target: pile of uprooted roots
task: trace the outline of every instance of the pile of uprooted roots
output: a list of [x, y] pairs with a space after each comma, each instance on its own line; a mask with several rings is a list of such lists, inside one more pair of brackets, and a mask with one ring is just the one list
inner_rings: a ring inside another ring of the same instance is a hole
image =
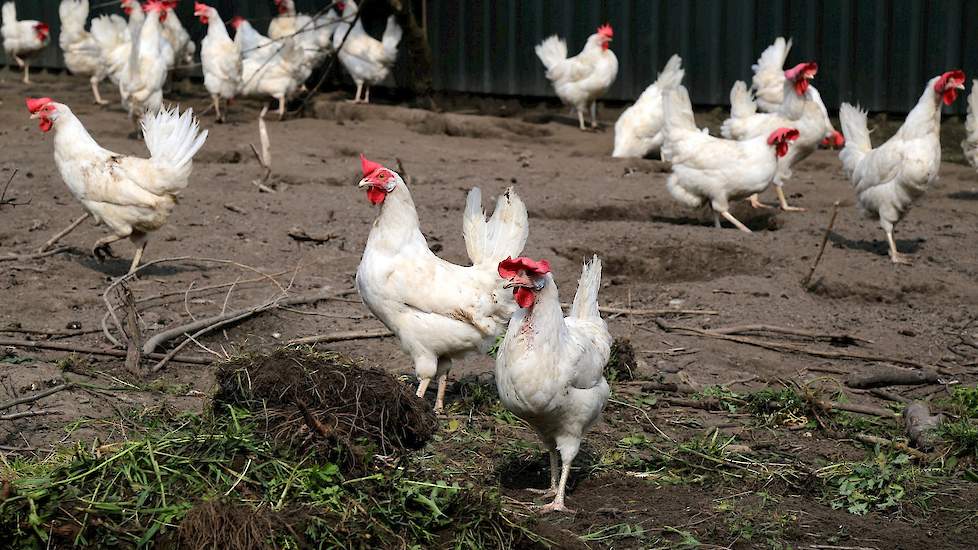
[[310, 452], [343, 465], [345, 470], [362, 468], [373, 455], [393, 455], [401, 451], [421, 448], [433, 435], [438, 425], [430, 405], [415, 396], [409, 388], [381, 369], [358, 365], [336, 353], [315, 351], [309, 348], [284, 348], [268, 354], [243, 356], [224, 364], [217, 373], [220, 389], [215, 399], [216, 408], [229, 404], [248, 409], [260, 418], [270, 437], [277, 443], [303, 453]]

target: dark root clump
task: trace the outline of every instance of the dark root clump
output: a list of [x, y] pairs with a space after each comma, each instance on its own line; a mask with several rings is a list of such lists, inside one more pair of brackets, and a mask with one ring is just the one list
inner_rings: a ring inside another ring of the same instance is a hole
[[221, 366], [217, 376], [220, 389], [214, 399], [217, 408], [229, 404], [245, 408], [259, 416], [259, 426], [264, 425], [272, 439], [299, 452], [311, 452], [347, 467], [356, 469], [363, 466], [374, 453], [386, 456], [423, 447], [432, 436], [437, 426], [436, 419], [429, 405], [391, 375], [380, 368], [364, 367], [337, 353], [316, 351], [309, 348], [283, 348], [268, 354], [249, 355], [233, 359]]
[[272, 520], [266, 510], [257, 510], [244, 503], [214, 499], [197, 503], [188, 511], [179, 525], [177, 536], [179, 548], [214, 549], [238, 549], [271, 550], [276, 547], [270, 537], [274, 532]]
[[610, 356], [606, 370], [609, 380], [617, 382], [628, 381], [635, 379], [637, 363], [634, 349], [629, 340], [625, 338], [615, 338], [612, 344]]

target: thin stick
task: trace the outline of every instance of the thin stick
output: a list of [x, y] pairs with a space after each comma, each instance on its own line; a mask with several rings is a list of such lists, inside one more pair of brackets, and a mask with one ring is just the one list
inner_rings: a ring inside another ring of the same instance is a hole
[[12, 420], [43, 415], [54, 414], [59, 412], [47, 409], [34, 410], [26, 411], [4, 415], [0, 415], [0, 421], [8, 420]]
[[72, 383], [68, 383], [53, 387], [35, 394], [14, 399], [1, 404], [0, 405], [0, 410], [4, 410], [22, 404], [35, 402], [43, 398], [56, 393], [72, 388], [75, 385]]
[[907, 453], [919, 460], [929, 460], [930, 456], [904, 443], [887, 439], [873, 435], [860, 433], [853, 436], [856, 440], [869, 444], [874, 445], [888, 446]]
[[[115, 357], [126, 358], [126, 350], [94, 348], [90, 346], [76, 345], [61, 343], [27, 340], [0, 338], [0, 346], [8, 346], [72, 352]], [[208, 358], [194, 357], [174, 357], [170, 361], [190, 364], [209, 365], [214, 362]], [[152, 359], [160, 359], [164, 357], [163, 353], [143, 354]]]
[[155, 335], [146, 341], [143, 347], [143, 352], [147, 354], [152, 352], [160, 345], [172, 339], [188, 333], [193, 333], [202, 329], [206, 329], [204, 332], [235, 322], [280, 305], [292, 306], [293, 305], [313, 303], [334, 296], [333, 292], [322, 291], [312, 295], [287, 298], [280, 297], [251, 307], [232, 311], [219, 315], [199, 320], [164, 331]]
[[32, 260], [51, 256], [65, 252], [71, 249], [70, 247], [64, 246], [49, 251], [17, 255], [11, 255], [0, 257], [0, 262]]
[[719, 334], [738, 334], [746, 332], [768, 332], [799, 336], [825, 340], [850, 340], [868, 343], [874, 343], [871, 341], [847, 334], [825, 334], [773, 325], [759, 324], [743, 325], [714, 328], [710, 329], [711, 332]]
[[74, 221], [65, 229], [54, 236], [38, 249], [37, 252], [44, 252], [50, 248], [64, 237], [76, 229], [79, 225], [90, 217], [90, 213], [86, 212], [85, 214]]
[[[731, 341], [781, 352], [789, 352], [805, 354], [820, 357], [839, 359], [850, 359], [877, 362], [887, 362], [907, 365], [912, 367], [925, 369], [933, 367], [908, 359], [886, 356], [881, 356], [852, 352], [841, 352], [817, 350], [784, 343], [763, 341], [748, 337], [720, 334], [708, 330], [670, 325], [660, 318], [656, 318], [654, 322], [665, 332], [684, 332], [688, 334], [708, 337]], [[649, 329], [636, 325], [640, 328], [648, 331]]]
[[[710, 310], [691, 310], [669, 309], [635, 309], [599, 306], [599, 311], [603, 313], [613, 314], [642, 316], [645, 315], [653, 315], [657, 316], [664, 315], [719, 315], [720, 311]], [[561, 307], [566, 309], [570, 308], [572, 304], [568, 303], [561, 303]]]
[[833, 228], [838, 213], [839, 201], [835, 201], [833, 205], [832, 213], [830, 219], [823, 236], [818, 253], [807, 275], [802, 282], [802, 286], [808, 288], [811, 280], [822, 257], [826, 247], [829, 235]]
[[388, 330], [379, 330], [375, 331], [348, 331], [328, 333], [321, 335], [298, 338], [289, 341], [288, 344], [293, 345], [335, 342], [354, 340], [381, 338], [393, 336], [392, 332]]

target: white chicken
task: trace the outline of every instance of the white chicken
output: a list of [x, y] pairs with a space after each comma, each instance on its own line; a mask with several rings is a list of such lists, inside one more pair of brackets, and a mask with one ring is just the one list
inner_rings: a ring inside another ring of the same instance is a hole
[[581, 130], [585, 130], [584, 112], [590, 107], [591, 128], [597, 128], [597, 99], [604, 95], [614, 82], [618, 71], [618, 59], [609, 48], [613, 37], [613, 29], [609, 24], [605, 24], [589, 37], [583, 50], [576, 56], [568, 58], [566, 42], [554, 34], [535, 47], [535, 52], [547, 70], [545, 75], [552, 83], [556, 93], [563, 103], [576, 109]]
[[961, 70], [953, 70], [932, 78], [928, 83], [923, 93], [897, 133], [877, 148], [872, 148], [865, 112], [844, 102], [840, 110], [840, 119], [847, 144], [839, 154], [844, 171], [854, 186], [860, 208], [869, 216], [877, 216], [887, 238], [890, 258], [893, 263], [911, 264], [908, 257], [898, 252], [893, 235], [893, 227], [905, 215], [913, 201], [921, 196], [937, 178], [941, 159], [940, 128], [942, 103], [950, 106], [955, 100], [959, 90], [964, 89], [965, 75]]
[[257, 32], [245, 19], [233, 18], [232, 23], [236, 30], [235, 42], [242, 53], [242, 67], [241, 82], [238, 91], [239, 95], [256, 97], [269, 96], [278, 100], [278, 112], [280, 121], [285, 115], [286, 101], [296, 92], [309, 76], [309, 70], [301, 50], [290, 37], [277, 42], [273, 41]]
[[360, 183], [371, 203], [380, 206], [380, 213], [370, 232], [356, 276], [356, 286], [363, 301], [370, 311], [398, 337], [402, 350], [411, 357], [419, 383], [417, 395], [423, 397], [432, 379], [438, 377], [435, 411], [442, 412], [448, 373], [454, 360], [472, 352], [488, 351], [516, 307], [496, 272], [500, 260], [520, 254], [528, 235], [528, 220], [525, 205], [512, 188], [499, 196], [492, 217], [487, 222], [481, 206], [481, 191], [475, 187], [469, 192], [463, 217], [463, 234], [472, 266], [459, 266], [438, 258], [430, 249], [420, 229], [418, 217], [410, 191], [398, 174], [361, 156], [363, 178]]
[[166, 10], [166, 14], [161, 20], [163, 37], [172, 50], [172, 59], [167, 66], [171, 70], [178, 65], [185, 67], [193, 65], [196, 46], [189, 34], [181, 23], [175, 11], [180, 0], [164, 0], [163, 4]]
[[[343, 3], [342, 19], [336, 24], [333, 34], [333, 47], [340, 61], [357, 85], [357, 91], [353, 103], [369, 103], [369, 95], [370, 87], [385, 79], [396, 61], [398, 48], [403, 32], [392, 14], [388, 17], [382, 39], [379, 41], [367, 34], [360, 20], [357, 16], [358, 10], [357, 4], [352, 0], [348, 0]], [[351, 29], [351, 21], [357, 20]]]
[[7, 54], [12, 57], [18, 66], [24, 69], [23, 83], [30, 84], [29, 73], [29, 58], [37, 54], [49, 44], [49, 26], [44, 22], [33, 20], [17, 20], [16, 7], [14, 1], [6, 1], [2, 7], [2, 23], [0, 23], [0, 35], [2, 39], [3, 47]]
[[143, 24], [145, 16], [141, 8], [133, 9], [130, 3], [123, 4], [123, 9], [129, 17], [128, 21], [117, 15], [105, 15], [94, 18], [91, 24], [91, 34], [99, 48], [101, 62], [111, 81], [118, 87], [127, 76], [133, 36], [137, 35]]
[[163, 89], [168, 71], [167, 51], [168, 45], [162, 35], [161, 21], [167, 17], [166, 3], [159, 0], [150, 0], [142, 6], [147, 15], [138, 33], [132, 34], [129, 56], [128, 69], [123, 75], [120, 82], [120, 90], [123, 107], [127, 110], [130, 120], [133, 124], [146, 113], [154, 113], [162, 107]]
[[[782, 186], [791, 176], [793, 167], [812, 154], [823, 140], [833, 136], [834, 131], [829, 124], [825, 108], [817, 91], [809, 82], [819, 70], [815, 62], [801, 63], [785, 72], [783, 101], [775, 113], [758, 113], [753, 99], [744, 82], [737, 81], [730, 92], [731, 116], [722, 124], [721, 133], [727, 139], [743, 140], [769, 135], [772, 131], [782, 127], [792, 127], [799, 131], [799, 137], [792, 145], [786, 156], [779, 161], [779, 170], [773, 181], [781, 209], [787, 211], [799, 211], [804, 209], [788, 205]], [[750, 197], [753, 207], [766, 207], [758, 199], [757, 194]]]
[[549, 454], [551, 470], [549, 494], [554, 494], [554, 500], [543, 507], [543, 511], [572, 511], [565, 507], [565, 491], [572, 463], [578, 453], [584, 434], [599, 417], [610, 396], [610, 388], [602, 373], [609, 359], [612, 338], [600, 314], [597, 300], [601, 277], [601, 261], [595, 256], [583, 266], [572, 308], [567, 317], [563, 315], [557, 290], [547, 261], [535, 261], [525, 257], [505, 260], [498, 265], [498, 273], [514, 291], [515, 299], [520, 306], [511, 319], [496, 358], [495, 379], [501, 403], [510, 411], [530, 424], [538, 434]]
[[216, 9], [200, 2], [195, 2], [194, 15], [198, 17], [202, 23], [208, 26], [207, 33], [201, 43], [201, 58], [205, 89], [210, 93], [218, 121], [223, 121], [220, 105], [222, 99], [229, 100], [233, 98], [241, 84], [242, 63], [240, 46], [230, 38], [224, 23]]
[[[784, 65], [792, 46], [792, 41], [783, 37], [778, 37], [773, 44], [763, 51], [756, 64], [752, 65], [753, 76], [751, 89], [755, 93], [757, 106], [762, 112], [777, 113], [784, 100], [786, 90]], [[827, 147], [841, 148], [844, 144], [842, 134], [834, 129], [827, 110], [821, 100], [816, 89], [815, 94], [819, 105], [822, 109], [826, 124], [833, 132], [821, 141], [820, 145]], [[751, 203], [757, 203], [753, 198]]]
[[192, 167], [192, 158], [205, 142], [208, 131], [201, 132], [190, 108], [181, 115], [176, 109], [163, 109], [142, 119], [143, 136], [150, 155], [149, 159], [121, 155], [105, 149], [98, 145], [69, 107], [47, 98], [26, 100], [32, 119], [39, 119], [42, 132], [54, 131], [54, 159], [59, 172], [70, 191], [97, 223], [105, 222], [112, 234], [97, 240], [92, 253], [99, 259], [111, 254], [110, 244], [127, 237], [137, 246], [129, 273], [137, 268], [146, 246], [148, 233], [158, 229], [164, 225], [176, 202], [177, 195], [188, 185]]
[[648, 86], [635, 103], [624, 111], [615, 124], [615, 140], [612, 156], [618, 158], [639, 158], [658, 151], [662, 143], [663, 114], [662, 109], [662, 91], [679, 85], [683, 79], [682, 59], [677, 55], [673, 55], [669, 60], [655, 82]]
[[965, 159], [974, 168], [978, 169], [978, 92], [978, 80], [973, 80], [971, 92], [968, 97], [967, 114], [965, 125], [966, 135], [961, 144]]
[[[302, 48], [306, 62], [312, 69], [320, 65], [332, 50], [332, 35], [338, 18], [332, 7], [325, 9], [314, 17], [296, 12], [294, 0], [275, 0], [279, 14], [271, 20], [267, 31], [269, 39], [276, 40], [290, 37]], [[337, 8], [343, 9], [343, 2], [336, 2]]]
[[798, 131], [791, 128], [779, 128], [770, 133], [743, 141], [736, 141], [713, 137], [696, 127], [692, 109], [686, 87], [680, 86], [664, 93], [664, 139], [661, 151], [663, 159], [672, 163], [672, 172], [667, 181], [667, 189], [675, 200], [690, 207], [709, 205], [712, 209], [716, 227], [720, 227], [720, 215], [742, 231], [750, 233], [749, 229], [729, 212], [729, 201], [746, 198], [767, 188], [775, 178], [778, 168], [778, 159], [788, 153], [789, 142], [798, 138]]
[[59, 42], [64, 58], [66, 68], [73, 74], [90, 75], [90, 81], [95, 103], [101, 105], [108, 104], [100, 97], [99, 83], [106, 78], [107, 74], [106, 64], [102, 61], [101, 52], [98, 44], [89, 31], [85, 31], [85, 27], [89, 11], [89, 0], [62, 0], [59, 6], [59, 13], [61, 24]]

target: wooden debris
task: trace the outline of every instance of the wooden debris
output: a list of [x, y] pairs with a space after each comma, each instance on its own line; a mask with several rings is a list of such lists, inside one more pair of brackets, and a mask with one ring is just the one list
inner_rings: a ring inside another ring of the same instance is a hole
[[911, 444], [918, 449], [929, 450], [933, 448], [940, 442], [941, 438], [936, 432], [945, 418], [942, 414], [932, 415], [928, 405], [921, 401], [914, 401], [904, 410], [904, 425]]
[[898, 385], [920, 385], [938, 383], [938, 374], [934, 371], [927, 369], [914, 370], [889, 367], [885, 367], [869, 371], [850, 374], [845, 381], [846, 385], [853, 388], [866, 389]]
[[833, 228], [837, 216], [840, 203], [839, 201], [834, 201], [831, 216], [828, 224], [823, 235], [819, 250], [807, 275], [802, 281], [802, 286], [806, 288], [810, 288], [811, 280], [820, 262], [825, 250], [829, 236]]

